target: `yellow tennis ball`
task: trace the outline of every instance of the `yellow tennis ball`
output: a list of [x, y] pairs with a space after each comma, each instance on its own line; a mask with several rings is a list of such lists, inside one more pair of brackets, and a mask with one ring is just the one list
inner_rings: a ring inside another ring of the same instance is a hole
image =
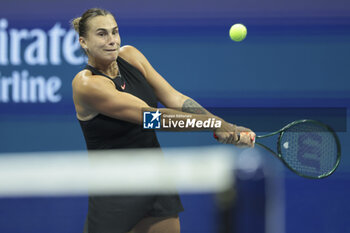
[[230, 38], [234, 41], [238, 42], [244, 40], [247, 34], [247, 30], [245, 26], [242, 24], [235, 24], [230, 28], [229, 35], [230, 33]]

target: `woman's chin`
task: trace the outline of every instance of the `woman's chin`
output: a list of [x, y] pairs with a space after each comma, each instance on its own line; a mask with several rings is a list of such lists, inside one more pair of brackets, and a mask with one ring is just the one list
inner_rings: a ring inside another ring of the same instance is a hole
[[108, 55], [110, 56], [105, 56], [102, 58], [100, 59], [104, 61], [104, 63], [110, 63], [116, 61], [116, 60], [118, 56], [119, 55]]
[[119, 54], [118, 53], [115, 53], [111, 54], [105, 57], [110, 61], [111, 61], [111, 62], [116, 60], [117, 59]]

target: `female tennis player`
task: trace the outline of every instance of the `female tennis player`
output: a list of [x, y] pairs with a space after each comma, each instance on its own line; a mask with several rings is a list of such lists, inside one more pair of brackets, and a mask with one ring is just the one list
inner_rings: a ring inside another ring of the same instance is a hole
[[[153, 111], [160, 110], [161, 113], [173, 114], [189, 112], [198, 119], [203, 120], [214, 118], [222, 121], [221, 127], [213, 130], [221, 143], [230, 143], [241, 146], [253, 146], [253, 143], [248, 136], [242, 136], [238, 139], [239, 132], [251, 132], [251, 130], [228, 123], [208, 112], [195, 101], [177, 91], [154, 69], [143, 54], [133, 46], [126, 46], [120, 47], [121, 41], [116, 20], [110, 12], [97, 8], [93, 8], [86, 11], [81, 17], [74, 19], [72, 23], [79, 36], [79, 41], [88, 58], [88, 65], [76, 75], [72, 83], [75, 108], [84, 135], [88, 150], [105, 149], [136, 148], [160, 148], [155, 131], [142, 129], [142, 109], [147, 108]], [[152, 195], [119, 196], [90, 196], [87, 219], [84, 230], [85, 233], [124, 233], [128, 232], [137, 233], [180, 233], [180, 226], [178, 213], [184, 210], [178, 195]], [[156, 109], [158, 100], [167, 108]]]

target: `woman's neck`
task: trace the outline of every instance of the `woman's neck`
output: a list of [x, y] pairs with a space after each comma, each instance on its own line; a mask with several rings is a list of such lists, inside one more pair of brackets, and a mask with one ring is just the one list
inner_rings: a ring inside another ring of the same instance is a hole
[[119, 69], [116, 61], [114, 61], [111, 63], [99, 63], [93, 60], [94, 59], [89, 59], [88, 62], [88, 64], [101, 72], [106, 75], [110, 77], [114, 77], [118, 75], [119, 71]]

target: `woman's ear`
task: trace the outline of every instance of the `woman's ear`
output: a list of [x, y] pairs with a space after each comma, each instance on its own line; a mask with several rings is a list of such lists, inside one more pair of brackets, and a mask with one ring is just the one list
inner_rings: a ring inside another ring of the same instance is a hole
[[87, 48], [88, 50], [86, 41], [83, 37], [79, 37], [79, 42], [81, 46], [84, 50], [87, 50]]

